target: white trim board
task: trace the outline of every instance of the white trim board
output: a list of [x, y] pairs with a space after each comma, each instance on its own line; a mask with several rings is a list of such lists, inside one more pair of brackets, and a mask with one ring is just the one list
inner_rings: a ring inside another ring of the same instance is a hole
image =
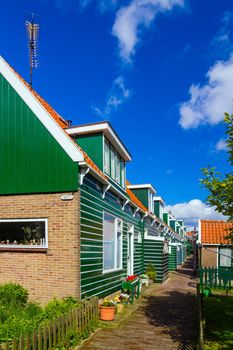
[[0, 55], [0, 72], [3, 76], [36, 116], [54, 138], [73, 161], [76, 162], [83, 161], [84, 158], [82, 153], [66, 133], [51, 116], [33, 94], [20, 79], [11, 68], [4, 59]]
[[156, 190], [154, 188], [151, 184], [141, 184], [139, 185], [128, 185], [127, 187], [132, 190], [133, 189], [150, 189], [152, 193], [156, 194]]

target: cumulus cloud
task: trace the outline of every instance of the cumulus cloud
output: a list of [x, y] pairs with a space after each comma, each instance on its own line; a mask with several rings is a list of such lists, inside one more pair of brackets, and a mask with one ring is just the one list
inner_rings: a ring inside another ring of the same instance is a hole
[[123, 76], [118, 76], [113, 82], [113, 84], [107, 96], [106, 100], [105, 107], [102, 109], [97, 106], [93, 106], [93, 109], [95, 113], [103, 118], [109, 118], [113, 112], [114, 112], [124, 103], [129, 99], [132, 93], [130, 89], [127, 88], [125, 84], [125, 80]]
[[115, 22], [113, 26], [112, 31], [113, 35], [118, 39], [119, 47], [119, 54], [121, 58], [124, 62], [130, 63], [135, 52], [136, 46], [140, 40], [141, 35], [144, 29], [148, 29], [151, 25], [157, 14], [163, 12], [171, 10], [175, 5], [183, 6], [183, 0], [131, 0], [129, 5], [122, 7], [117, 11]]
[[198, 199], [193, 199], [188, 202], [178, 203], [174, 205], [167, 206], [167, 209], [171, 211], [176, 218], [185, 220], [184, 221], [186, 226], [197, 226], [198, 222], [198, 219], [220, 220], [224, 220], [227, 218], [226, 217], [216, 211], [214, 207], [208, 206], [200, 200]]
[[184, 129], [195, 128], [202, 124], [208, 124], [213, 125], [217, 124], [223, 120], [225, 111], [232, 112], [233, 84], [233, 53], [229, 59], [230, 60], [216, 62], [209, 70], [206, 76], [207, 80], [206, 84], [202, 86], [200, 84], [191, 86], [189, 90], [190, 98], [189, 100], [181, 104], [179, 111], [180, 113], [180, 118], [179, 123]]
[[226, 141], [227, 140], [221, 139], [216, 143], [215, 148], [217, 151], [227, 151], [227, 146]]

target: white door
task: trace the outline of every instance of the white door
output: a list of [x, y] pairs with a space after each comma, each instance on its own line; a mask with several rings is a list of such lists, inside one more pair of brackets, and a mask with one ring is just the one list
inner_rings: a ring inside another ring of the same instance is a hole
[[127, 276], [133, 275], [134, 270], [133, 272], [134, 252], [134, 226], [130, 224], [128, 225], [127, 240]]

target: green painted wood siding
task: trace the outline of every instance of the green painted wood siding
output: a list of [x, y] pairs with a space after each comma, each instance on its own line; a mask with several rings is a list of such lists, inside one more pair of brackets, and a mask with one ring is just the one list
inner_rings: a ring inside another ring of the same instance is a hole
[[131, 190], [135, 195], [142, 203], [147, 209], [149, 204], [149, 202], [148, 204], [149, 196], [149, 192], [147, 188], [143, 189], [131, 189]]
[[144, 253], [145, 271], [147, 266], [147, 265], [151, 263], [155, 266], [157, 274], [156, 281], [161, 283], [165, 281], [168, 277], [168, 254], [163, 254], [163, 252], [164, 242], [145, 239], [144, 242]]
[[98, 133], [96, 134], [80, 135], [76, 140], [76, 141], [80, 146], [88, 155], [99, 168], [103, 171], [104, 169], [103, 159], [104, 155], [104, 140], [103, 133]]
[[168, 221], [169, 217], [169, 214], [167, 213], [163, 213], [163, 221], [168, 225], [169, 225], [169, 221], [168, 223], [169, 219]]
[[[132, 213], [128, 207], [123, 211], [115, 196], [109, 192], [106, 193], [105, 199], [102, 198], [101, 193], [94, 179], [88, 174], [84, 180], [84, 184], [80, 187], [81, 201], [81, 275], [81, 296], [82, 298], [94, 295], [101, 297], [108, 295], [120, 289], [121, 283], [121, 279], [126, 277], [127, 273], [127, 228], [129, 223], [134, 224], [134, 274], [140, 274], [144, 271], [143, 250], [143, 242], [138, 244], [138, 235], [140, 232], [143, 238], [143, 226], [139, 216], [133, 217]], [[105, 211], [123, 220], [123, 269], [121, 270], [109, 273], [103, 273], [103, 214]]]
[[177, 263], [176, 252], [177, 248], [176, 250], [176, 246], [170, 246], [171, 252], [169, 255], [169, 271], [175, 271], [177, 267]]
[[158, 201], [154, 201], [154, 214], [159, 218], [164, 219], [160, 217], [160, 202]]
[[78, 182], [78, 164], [73, 162], [34, 114], [4, 78], [0, 74], [0, 195], [9, 194], [51, 192], [60, 192], [64, 191], [77, 190]]

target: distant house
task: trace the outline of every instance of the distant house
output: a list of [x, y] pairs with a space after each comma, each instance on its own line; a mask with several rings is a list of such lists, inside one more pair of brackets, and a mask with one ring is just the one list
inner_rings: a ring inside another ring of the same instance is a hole
[[42, 98], [0, 57], [0, 249], [0, 283], [11, 281], [19, 283], [29, 289], [30, 297], [43, 303], [54, 297], [60, 298], [69, 295], [81, 298], [97, 295], [102, 297], [120, 289], [122, 279], [129, 275], [143, 273], [148, 263], [153, 263], [157, 271], [157, 280], [162, 283], [168, 276], [168, 243], [172, 242], [182, 248], [184, 240], [182, 223], [175, 220], [173, 226], [163, 221], [163, 214], [154, 203], [155, 189], [151, 184], [131, 185], [126, 180], [126, 167], [132, 156], [108, 121], [72, 127]]
[[198, 242], [201, 248], [199, 248], [199, 259], [201, 266], [206, 267], [232, 267], [233, 250], [232, 245], [226, 237], [229, 233], [229, 230], [232, 226], [232, 224], [225, 221], [211, 220], [199, 220], [198, 238]]

